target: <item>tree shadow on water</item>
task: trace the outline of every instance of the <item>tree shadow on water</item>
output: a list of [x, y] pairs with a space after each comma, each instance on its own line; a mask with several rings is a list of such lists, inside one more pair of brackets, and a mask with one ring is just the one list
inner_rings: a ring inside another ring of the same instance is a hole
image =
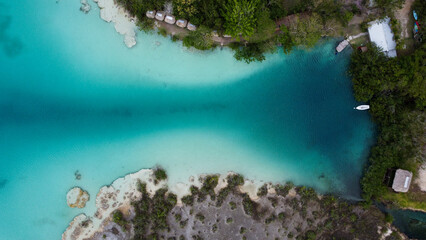
[[23, 48], [23, 44], [21, 40], [17, 37], [13, 36], [10, 36], [7, 32], [11, 24], [12, 19], [10, 16], [0, 15], [0, 44], [4, 54], [10, 58], [13, 58], [17, 56], [22, 52]]

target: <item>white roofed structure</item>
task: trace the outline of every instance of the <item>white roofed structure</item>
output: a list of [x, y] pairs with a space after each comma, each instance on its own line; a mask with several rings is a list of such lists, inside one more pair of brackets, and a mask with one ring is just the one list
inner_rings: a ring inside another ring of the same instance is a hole
[[156, 12], [157, 11], [147, 11], [146, 14], [147, 17], [152, 19], [155, 18]]
[[160, 11], [156, 13], [155, 18], [156, 19], [160, 21], [163, 21], [165, 17], [165, 13], [162, 11]]
[[187, 29], [191, 31], [195, 31], [197, 28], [197, 27], [189, 22], [188, 21], [187, 28]]
[[165, 18], [165, 22], [169, 24], [175, 24], [176, 20], [174, 16], [170, 15], [167, 15]]
[[393, 38], [393, 34], [391, 30], [390, 24], [390, 20], [388, 17], [382, 20], [377, 20], [369, 23], [368, 33], [369, 33], [370, 40], [376, 44], [377, 46], [381, 48], [384, 53], [389, 57], [395, 57], [397, 56], [396, 51], [396, 43]]
[[180, 19], [176, 21], [176, 25], [179, 27], [184, 28], [187, 26], [187, 20], [181, 19]]
[[397, 192], [408, 192], [410, 185], [412, 177], [412, 173], [406, 170], [401, 169], [397, 169], [395, 175], [392, 186], [392, 189]]

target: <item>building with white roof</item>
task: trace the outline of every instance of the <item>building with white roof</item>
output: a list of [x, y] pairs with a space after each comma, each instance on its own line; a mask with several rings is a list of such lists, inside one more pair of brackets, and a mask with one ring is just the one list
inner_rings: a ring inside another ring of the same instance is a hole
[[397, 192], [408, 192], [413, 174], [410, 172], [406, 170], [401, 169], [397, 169], [395, 175], [392, 186], [392, 189]]
[[396, 49], [396, 43], [393, 38], [393, 34], [391, 30], [390, 24], [390, 20], [387, 16], [387, 18], [381, 20], [377, 20], [369, 23], [369, 26], [368, 31], [371, 42], [374, 42], [377, 46], [381, 48], [384, 53], [389, 57], [395, 57], [397, 56]]

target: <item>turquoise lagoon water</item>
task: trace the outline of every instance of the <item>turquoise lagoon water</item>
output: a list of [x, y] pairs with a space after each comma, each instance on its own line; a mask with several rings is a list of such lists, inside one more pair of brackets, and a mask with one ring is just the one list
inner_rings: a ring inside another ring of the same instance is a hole
[[[248, 65], [234, 60], [228, 49], [203, 52], [188, 50], [166, 38], [138, 33], [138, 45], [132, 49], [127, 49], [111, 24], [100, 21], [98, 8], [91, 2], [93, 9], [87, 16], [79, 11], [80, 0], [0, 1], [0, 235], [0, 239], [58, 239], [73, 217], [80, 213], [93, 213], [95, 208], [94, 197], [100, 187], [125, 174], [160, 164], [169, 172], [171, 183], [185, 181], [192, 175], [200, 173], [225, 173], [231, 170], [239, 172], [252, 179], [279, 182], [292, 181], [297, 184], [309, 185], [322, 192], [333, 192], [349, 198], [359, 198], [359, 180], [373, 137], [374, 130], [367, 113], [352, 110], [357, 104], [352, 96], [350, 80], [345, 74], [350, 51], [334, 56], [335, 41], [328, 41], [309, 51], [298, 50], [287, 56], [281, 53], [268, 55], [266, 62]], [[92, 197], [85, 209], [70, 209], [66, 204], [65, 193], [76, 184], [88, 190]], [[77, 169], [82, 175], [81, 181], [75, 180], [74, 173]]]

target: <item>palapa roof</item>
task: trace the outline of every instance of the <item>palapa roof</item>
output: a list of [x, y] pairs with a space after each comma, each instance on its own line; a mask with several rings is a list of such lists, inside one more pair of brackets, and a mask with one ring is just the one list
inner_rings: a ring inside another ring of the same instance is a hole
[[171, 15], [167, 15], [165, 18], [165, 22], [170, 24], [174, 24], [176, 22], [175, 17]]
[[186, 27], [188, 22], [186, 21], [188, 20], [180, 19], [176, 21], [176, 25], [182, 28], [185, 28]]
[[396, 57], [396, 43], [393, 38], [393, 34], [391, 30], [390, 24], [390, 20], [387, 16], [385, 19], [381, 20], [377, 20], [369, 23], [370, 26], [369, 26], [368, 30], [370, 38], [371, 41], [375, 43], [378, 47], [380, 47], [385, 54], [390, 57]]
[[157, 11], [147, 11], [146, 14], [147, 17], [150, 18], [155, 18], [156, 12]]
[[187, 28], [187, 29], [191, 31], [195, 31], [197, 28], [197, 27], [189, 22], [188, 21]]
[[160, 11], [156, 13], [155, 18], [160, 21], [163, 21], [165, 17], [165, 13], [162, 11]]
[[392, 186], [392, 189], [397, 192], [407, 192], [409, 189], [412, 178], [412, 173], [406, 170], [398, 169], [397, 168], [395, 175]]

